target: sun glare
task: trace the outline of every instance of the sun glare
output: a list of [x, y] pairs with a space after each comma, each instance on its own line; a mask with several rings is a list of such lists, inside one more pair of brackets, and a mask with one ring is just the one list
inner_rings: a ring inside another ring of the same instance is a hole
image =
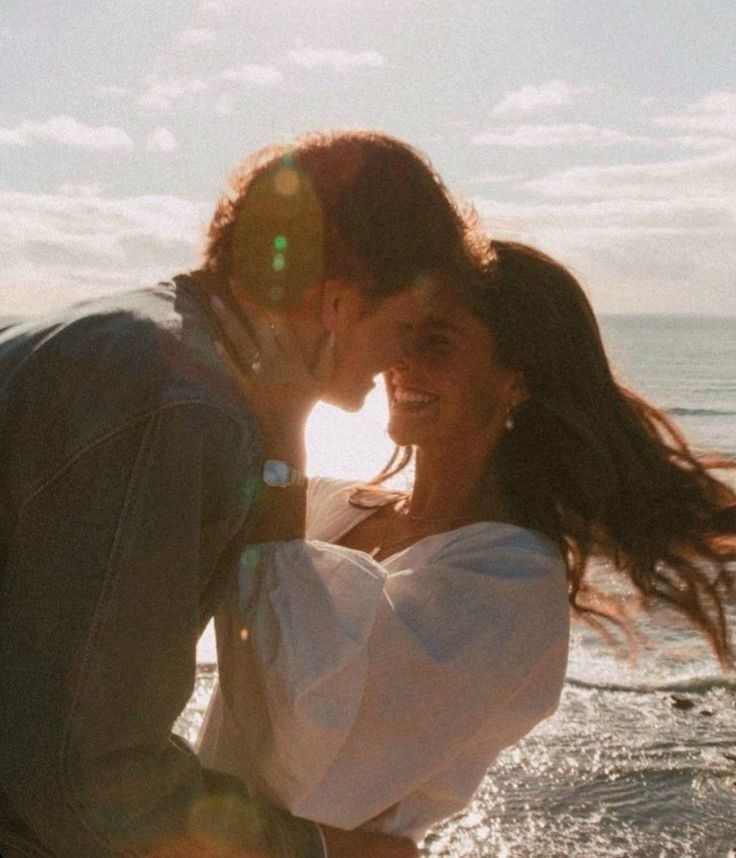
[[379, 378], [374, 389], [367, 398], [363, 409], [356, 413], [346, 413], [333, 406], [321, 404], [316, 407], [310, 419], [307, 429], [308, 474], [362, 480], [369, 479], [377, 474], [389, 458], [394, 447], [386, 433], [388, 414], [385, 390], [383, 380]]

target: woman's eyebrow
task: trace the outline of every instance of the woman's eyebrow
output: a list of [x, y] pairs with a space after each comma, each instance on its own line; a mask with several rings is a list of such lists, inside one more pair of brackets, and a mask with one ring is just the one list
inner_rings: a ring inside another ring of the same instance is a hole
[[429, 315], [423, 320], [422, 325], [423, 328], [429, 328], [436, 330], [446, 331], [458, 333], [462, 332], [460, 327], [454, 323], [441, 316], [433, 315]]
[[423, 331], [427, 330], [458, 333], [463, 333], [463, 331], [459, 326], [443, 317], [435, 314], [429, 314], [417, 322], [410, 322], [406, 321], [400, 322], [400, 327], [404, 332]]

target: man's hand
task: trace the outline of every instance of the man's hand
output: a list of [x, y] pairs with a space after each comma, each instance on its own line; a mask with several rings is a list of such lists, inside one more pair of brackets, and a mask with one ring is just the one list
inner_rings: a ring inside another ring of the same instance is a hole
[[197, 838], [184, 838], [164, 845], [146, 854], [146, 858], [270, 858], [265, 852], [244, 851], [224, 842], [205, 841]]
[[419, 858], [420, 853], [415, 843], [408, 839], [378, 833], [361, 831], [346, 831], [321, 825], [328, 851], [328, 858]]
[[322, 338], [312, 364], [309, 363], [291, 326], [287, 320], [256, 306], [247, 305], [241, 300], [238, 306], [240, 317], [218, 296], [212, 296], [211, 303], [224, 335], [224, 344], [216, 344], [217, 350], [260, 423], [260, 427], [302, 425], [332, 374], [332, 341], [326, 333]]

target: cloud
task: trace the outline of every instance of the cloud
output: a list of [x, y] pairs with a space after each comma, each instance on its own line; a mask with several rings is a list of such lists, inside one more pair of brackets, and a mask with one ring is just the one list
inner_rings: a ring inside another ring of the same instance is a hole
[[172, 76], [150, 75], [145, 79], [144, 88], [137, 101], [138, 106], [148, 111], [169, 112], [181, 104], [202, 93], [215, 91], [212, 97], [215, 105], [221, 105], [217, 112], [227, 111], [227, 101], [218, 101], [216, 97], [218, 90], [222, 90], [223, 84], [245, 84], [253, 86], [270, 86], [282, 80], [284, 76], [279, 69], [272, 65], [250, 63], [239, 66], [225, 69], [218, 74], [206, 78], [187, 76]]
[[491, 185], [500, 185], [510, 183], [517, 182], [525, 178], [525, 174], [518, 172], [512, 173], [484, 173], [470, 178], [460, 182], [461, 185], [466, 186]]
[[235, 100], [232, 95], [225, 93], [220, 95], [216, 102], [215, 111], [218, 115], [227, 116], [234, 114]]
[[731, 216], [716, 201], [664, 199], [655, 200], [618, 198], [581, 200], [537, 201], [513, 203], [480, 197], [472, 199], [482, 217], [495, 223], [504, 223], [506, 229], [524, 232], [578, 233], [587, 237], [598, 234], [610, 237], [653, 235], [690, 235], [721, 232], [734, 226]]
[[36, 141], [48, 141], [76, 147], [97, 150], [130, 150], [134, 148], [133, 141], [126, 132], [121, 129], [109, 126], [89, 126], [69, 116], [55, 116], [43, 122], [24, 120], [12, 129], [0, 129], [0, 144], [28, 145]]
[[696, 134], [694, 135], [681, 135], [668, 138], [668, 142], [692, 150], [714, 150], [727, 148], [734, 145], [734, 138], [715, 135], [705, 135], [701, 136]]
[[186, 97], [201, 93], [207, 88], [207, 84], [201, 79], [192, 77], [160, 77], [156, 75], [149, 75], [146, 80], [144, 90], [137, 102], [139, 106], [147, 110], [156, 111], [169, 111], [174, 107], [175, 103]]
[[657, 117], [652, 121], [657, 125], [693, 134], [724, 135], [736, 138], [736, 90], [721, 90], [712, 93], [689, 106], [685, 110], [678, 113]]
[[116, 99], [124, 97], [130, 93], [130, 89], [127, 87], [116, 85], [101, 85], [96, 87], [93, 91], [95, 95], [103, 98]]
[[238, 67], [226, 69], [221, 73], [220, 77], [224, 80], [231, 82], [240, 82], [260, 86], [269, 85], [279, 81], [284, 77], [279, 69], [272, 65], [250, 64], [245, 64]]
[[515, 201], [495, 199], [480, 193], [472, 199], [492, 236], [513, 238], [539, 245], [572, 266], [587, 282], [597, 310], [611, 312], [716, 312], [736, 315], [734, 276], [736, 269], [736, 144], [727, 151], [703, 153], [686, 158], [606, 166], [583, 166], [551, 171], [545, 177], [515, 185]]
[[301, 48], [302, 49], [289, 51], [289, 57], [292, 62], [302, 67], [311, 69], [322, 68], [329, 68], [338, 73], [346, 73], [357, 69], [370, 68], [380, 68], [387, 64], [386, 57], [375, 51], [366, 50], [362, 51], [350, 51], [339, 49], [327, 49], [319, 50], [315, 49]]
[[6, 129], [0, 128], [0, 145], [28, 145], [31, 141], [31, 137], [23, 127], [23, 122], [21, 125], [14, 128], [10, 128]]
[[97, 182], [85, 184], [80, 183], [64, 182], [56, 187], [57, 193], [67, 196], [86, 197], [94, 197], [101, 196], [105, 190], [105, 186], [101, 182]]
[[148, 151], [163, 152], [169, 152], [174, 151], [177, 147], [177, 142], [171, 130], [165, 127], [157, 127], [149, 134], [146, 140], [146, 148]]
[[736, 267], [736, 238], [733, 218], [716, 203], [663, 200], [658, 201], [609, 199], [605, 200], [527, 202], [514, 204], [476, 196], [473, 202], [483, 218], [488, 233], [494, 237], [528, 242], [543, 249], [570, 267], [583, 283], [597, 312], [640, 312], [705, 313], [715, 311], [736, 316], [736, 292], [733, 280]]
[[591, 87], [583, 86], [573, 86], [562, 80], [556, 79], [540, 85], [528, 85], [507, 93], [494, 107], [491, 113], [495, 116], [506, 116], [516, 114], [527, 114], [555, 109], [573, 104], [578, 97], [593, 91]]
[[141, 196], [122, 198], [113, 198], [81, 192], [73, 193], [73, 186], [68, 186], [63, 194], [46, 194], [38, 195], [15, 192], [0, 192], [0, 240], [5, 243], [28, 239], [44, 239], [64, 243], [82, 237], [94, 247], [107, 236], [115, 242], [120, 236], [142, 234], [163, 241], [190, 241], [196, 236], [203, 214], [202, 207], [188, 200], [170, 196]]
[[552, 172], [541, 178], [526, 183], [527, 188], [553, 198], [564, 197], [646, 199], [718, 200], [723, 205], [736, 207], [736, 145], [732, 145], [730, 149], [691, 157], [643, 164], [623, 164], [607, 166], [581, 166]]
[[185, 47], [197, 47], [212, 44], [216, 39], [216, 31], [210, 28], [191, 28], [179, 32], [175, 38], [178, 45]]
[[199, 10], [202, 14], [224, 16], [229, 14], [236, 9], [238, 0], [200, 0], [199, 6]]
[[614, 129], [602, 128], [582, 123], [568, 123], [566, 124], [524, 125], [511, 125], [495, 128], [474, 136], [471, 140], [471, 145], [520, 148], [558, 147], [587, 145], [601, 147], [633, 143], [645, 143], [650, 144], [656, 142], [652, 138], [640, 135], [634, 135]]
[[39, 195], [0, 191], [0, 280], [3, 284], [0, 313], [38, 312], [49, 306], [120, 289], [138, 287], [191, 267], [196, 261], [195, 252], [212, 207], [172, 196], [140, 196], [114, 199], [95, 194], [94, 190], [69, 186], [59, 193]]

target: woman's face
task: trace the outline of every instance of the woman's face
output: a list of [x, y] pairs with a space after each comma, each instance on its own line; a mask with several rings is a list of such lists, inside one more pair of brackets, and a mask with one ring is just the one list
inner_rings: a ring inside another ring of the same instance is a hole
[[506, 369], [495, 359], [495, 340], [489, 328], [466, 308], [450, 286], [435, 286], [431, 315], [418, 321], [407, 338], [403, 358], [385, 373], [390, 411], [388, 431], [394, 443], [421, 447], [471, 445], [480, 451], [490, 451], [504, 430], [508, 407], [518, 405], [526, 396], [520, 373]]

